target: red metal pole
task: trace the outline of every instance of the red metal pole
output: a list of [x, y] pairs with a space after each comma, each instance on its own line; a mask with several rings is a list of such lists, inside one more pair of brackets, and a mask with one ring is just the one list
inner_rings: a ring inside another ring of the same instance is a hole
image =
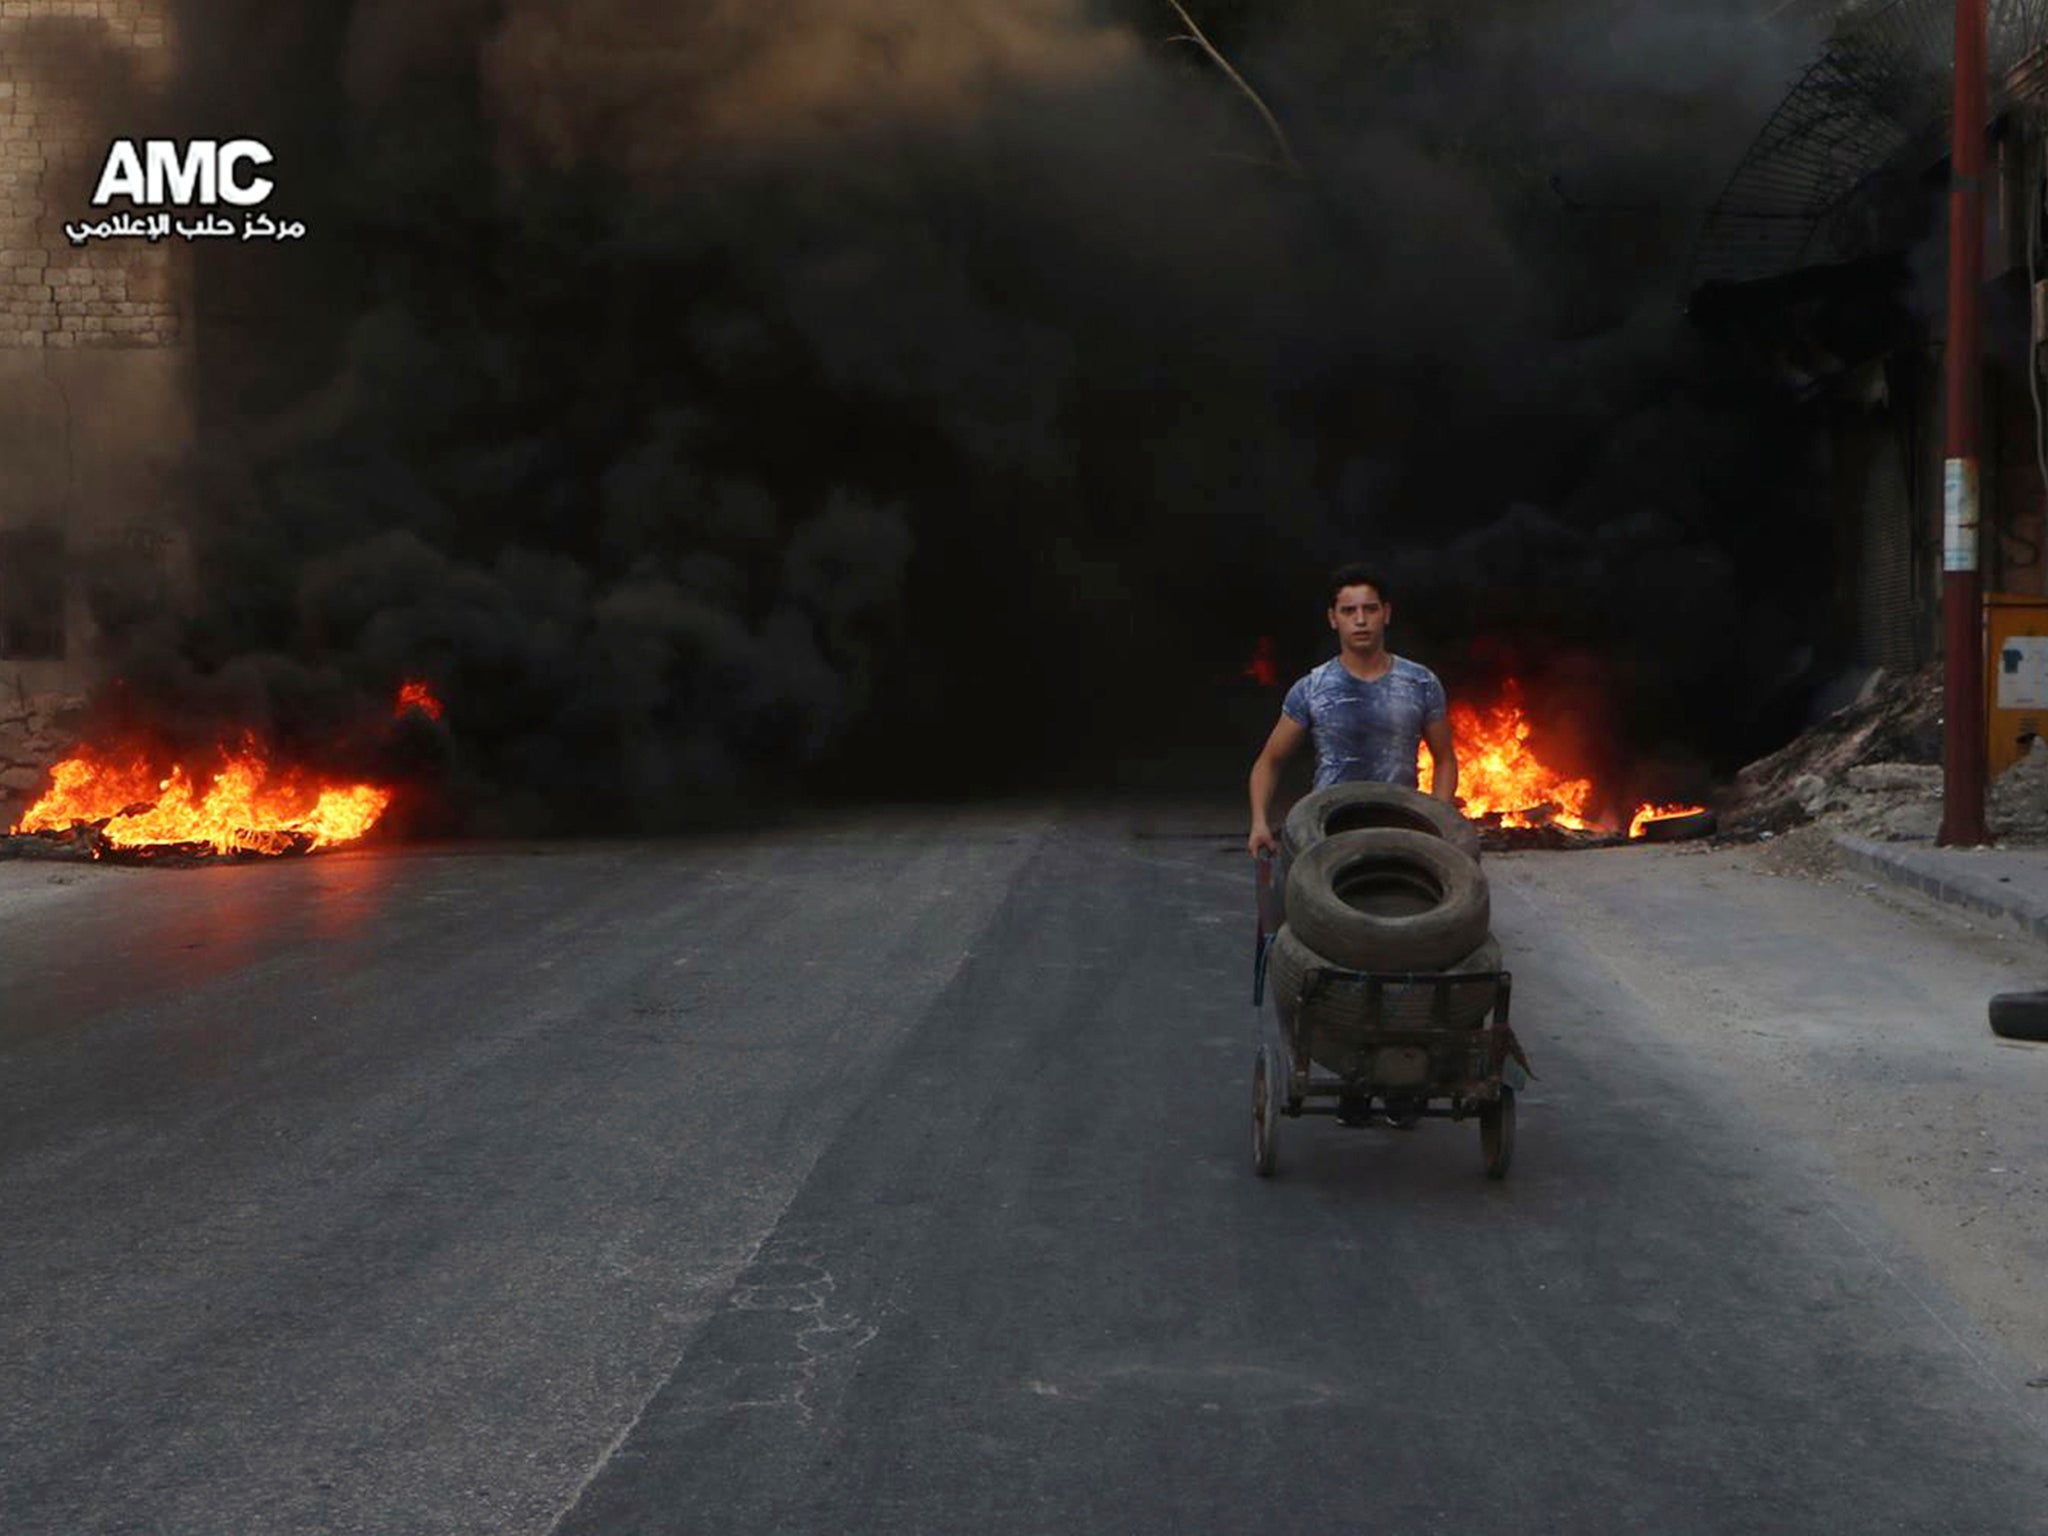
[[1987, 842], [1984, 820], [1986, 749], [1979, 522], [1979, 431], [1981, 380], [1980, 303], [1983, 257], [1983, 174], [1985, 154], [1986, 20], [1984, 0], [1956, 0], [1946, 379], [1947, 390], [1942, 603], [1944, 622], [1944, 802], [1939, 844], [1971, 846]]

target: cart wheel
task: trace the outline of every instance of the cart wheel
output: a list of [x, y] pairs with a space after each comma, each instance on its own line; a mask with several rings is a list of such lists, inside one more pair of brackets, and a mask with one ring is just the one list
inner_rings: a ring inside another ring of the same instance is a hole
[[1252, 1147], [1253, 1169], [1259, 1177], [1269, 1177], [1274, 1173], [1277, 1161], [1278, 1085], [1272, 1067], [1272, 1053], [1261, 1048], [1256, 1058], [1252, 1086]]
[[1487, 1177], [1496, 1180], [1504, 1179], [1512, 1161], [1516, 1115], [1514, 1089], [1502, 1084], [1498, 1100], [1482, 1109], [1479, 1116], [1483, 1159]]

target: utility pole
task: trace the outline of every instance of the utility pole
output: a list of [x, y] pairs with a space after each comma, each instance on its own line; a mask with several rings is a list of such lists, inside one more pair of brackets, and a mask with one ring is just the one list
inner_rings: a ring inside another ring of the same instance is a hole
[[1986, 0], [1955, 0], [1954, 83], [1950, 207], [1942, 609], [1944, 621], [1944, 803], [1938, 842], [1945, 846], [1978, 846], [1987, 841], [1984, 817], [1986, 758], [1979, 511], [1979, 455], [1981, 396], [1980, 300], [1983, 259], [1983, 187], [1986, 92]]

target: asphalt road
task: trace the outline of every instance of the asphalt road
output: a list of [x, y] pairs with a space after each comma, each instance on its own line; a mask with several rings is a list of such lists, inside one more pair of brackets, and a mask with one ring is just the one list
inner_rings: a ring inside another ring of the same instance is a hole
[[[1486, 1182], [1471, 1126], [1365, 1131], [1288, 1121], [1277, 1181], [1248, 1172], [1250, 872], [1225, 816], [993, 813], [883, 819], [742, 840], [391, 850], [196, 871], [0, 868], [0, 1532], [185, 1533], [1117, 1532], [2048, 1533], [2048, 1431], [2027, 1370], [1811, 1144], [1758, 1109], [1727, 1056], [1689, 1048], [1673, 1020], [1712, 1012], [1696, 977], [1754, 909], [1709, 886], [1662, 880], [1656, 922], [1684, 935], [1691, 973], [1613, 964], [1632, 906], [1585, 897], [1574, 854], [1494, 861], [1495, 915], [1536, 1069], [1511, 1178]], [[1810, 945], [1734, 947], [1725, 962], [1799, 994]], [[1817, 942], [1846, 917], [1813, 904]]]

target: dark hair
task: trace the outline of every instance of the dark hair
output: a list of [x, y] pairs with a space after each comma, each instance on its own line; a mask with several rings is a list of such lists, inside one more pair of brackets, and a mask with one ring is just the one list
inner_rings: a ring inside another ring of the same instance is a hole
[[1327, 583], [1328, 597], [1326, 607], [1334, 607], [1339, 593], [1346, 587], [1364, 585], [1372, 587], [1383, 604], [1391, 605], [1392, 598], [1385, 583], [1373, 569], [1361, 563], [1341, 565], [1331, 573]]

